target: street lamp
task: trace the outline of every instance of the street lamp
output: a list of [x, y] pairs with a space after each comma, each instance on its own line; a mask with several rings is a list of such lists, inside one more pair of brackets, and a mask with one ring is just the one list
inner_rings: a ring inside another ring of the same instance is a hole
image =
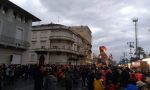
[[137, 30], [137, 26], [138, 18], [134, 18], [133, 21], [135, 25], [135, 53], [136, 57], [139, 57], [138, 54], [137, 50], [138, 46], [138, 37]]

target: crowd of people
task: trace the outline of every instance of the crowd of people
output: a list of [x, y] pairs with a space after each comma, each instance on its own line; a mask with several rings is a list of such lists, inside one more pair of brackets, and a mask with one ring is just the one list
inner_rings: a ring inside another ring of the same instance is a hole
[[0, 68], [0, 86], [6, 87], [5, 86], [13, 85], [15, 80], [21, 79], [28, 80], [33, 80], [34, 82], [34, 90], [56, 90], [58, 84], [67, 89], [65, 90], [72, 90], [73, 87], [78, 87], [82, 81], [82, 88], [84, 88], [88, 90], [150, 90], [150, 71], [147, 70], [142, 72], [138, 69], [130, 69], [127, 67], [120, 67], [114, 66], [113, 67], [90, 65], [51, 65], [47, 64], [49, 65], [44, 65], [40, 66], [36, 65], [8, 65], [10, 66], [2, 65]]

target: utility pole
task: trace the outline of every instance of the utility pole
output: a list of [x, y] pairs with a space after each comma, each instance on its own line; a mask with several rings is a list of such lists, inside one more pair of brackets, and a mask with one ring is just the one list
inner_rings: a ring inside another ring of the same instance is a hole
[[127, 54], [126, 52], [123, 52], [123, 57], [126, 58]]
[[134, 18], [133, 21], [135, 25], [135, 52], [136, 58], [139, 57], [138, 54], [137, 50], [138, 46], [138, 39], [137, 30], [137, 26], [138, 18]]
[[127, 42], [127, 45], [129, 45], [130, 51], [129, 53], [132, 58], [132, 56], [133, 52], [132, 54], [132, 48], [134, 48], [134, 42]]

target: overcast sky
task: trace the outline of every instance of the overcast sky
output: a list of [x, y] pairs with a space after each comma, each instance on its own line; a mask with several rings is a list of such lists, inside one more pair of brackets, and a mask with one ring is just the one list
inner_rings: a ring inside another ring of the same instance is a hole
[[150, 53], [150, 31], [148, 31], [150, 28], [150, 0], [9, 0], [36, 16], [42, 20], [40, 23], [48, 23], [52, 22], [54, 23], [58, 23], [69, 26], [82, 25], [88, 25], [92, 32], [92, 51], [97, 55], [99, 54], [99, 50], [98, 47], [103, 45], [107, 47], [108, 50], [107, 53], [112, 53], [113, 56], [115, 60], [119, 61], [120, 57], [123, 56], [123, 52], [129, 53], [129, 48], [127, 44], [127, 42], [133, 42], [135, 41], [134, 34], [134, 24], [131, 20], [135, 17], [138, 17], [139, 21], [138, 22], [138, 30], [139, 46], [142, 46], [146, 52]]

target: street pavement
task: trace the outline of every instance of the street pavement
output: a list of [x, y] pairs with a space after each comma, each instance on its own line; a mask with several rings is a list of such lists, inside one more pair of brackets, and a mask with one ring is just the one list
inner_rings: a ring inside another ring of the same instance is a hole
[[[26, 80], [17, 80], [19, 81], [15, 81], [14, 85], [6, 86], [1, 89], [4, 90], [33, 90], [34, 84], [33, 86], [33, 81], [29, 80], [25, 81]], [[87, 89], [81, 86], [81, 82], [78, 86], [73, 86], [73, 89], [71, 90], [87, 90]], [[59, 84], [57, 86], [57, 90], [66, 90], [65, 87]]]
[[[3, 87], [2, 90], [33, 90], [34, 84], [33, 85], [33, 81], [29, 80], [25, 81], [26, 80], [17, 80], [19, 81], [15, 81], [14, 85], [8, 86]], [[89, 90], [87, 88], [83, 87], [82, 88], [81, 81], [78, 86], [73, 86], [72, 90]], [[64, 86], [58, 83], [57, 88], [57, 90], [66, 90]], [[125, 90], [121, 88], [119, 89], [117, 90]]]

